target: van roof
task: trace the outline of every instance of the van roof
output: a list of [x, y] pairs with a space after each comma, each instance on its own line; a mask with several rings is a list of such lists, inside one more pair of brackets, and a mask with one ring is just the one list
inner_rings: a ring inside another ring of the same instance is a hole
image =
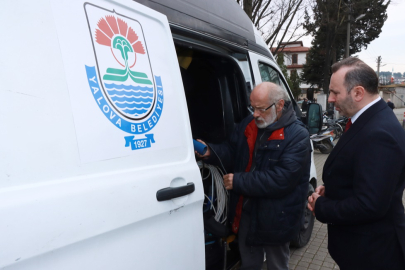
[[268, 48], [265, 48], [256, 42], [253, 26], [252, 22], [240, 6], [233, 0], [144, 0], [134, 0], [140, 3], [166, 15], [169, 22], [173, 25], [177, 25], [233, 42], [234, 43], [272, 58]]

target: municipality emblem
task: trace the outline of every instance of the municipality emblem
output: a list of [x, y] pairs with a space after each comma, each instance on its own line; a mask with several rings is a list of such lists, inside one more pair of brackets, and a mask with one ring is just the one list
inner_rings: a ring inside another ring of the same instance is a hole
[[154, 142], [153, 134], [146, 134], [155, 127], [159, 120], [163, 109], [163, 90], [161, 78], [153, 75], [143, 31], [140, 23], [136, 20], [94, 5], [86, 3], [85, 9], [97, 65], [93, 67], [86, 66], [87, 76], [91, 92], [101, 111], [111, 123], [125, 132], [136, 135], [145, 134], [143, 138], [137, 138], [130, 136], [125, 137], [125, 145], [133, 150], [151, 147]]

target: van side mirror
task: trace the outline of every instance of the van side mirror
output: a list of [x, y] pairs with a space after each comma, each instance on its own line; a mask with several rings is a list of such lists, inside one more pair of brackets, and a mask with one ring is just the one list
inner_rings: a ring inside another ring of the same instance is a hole
[[316, 103], [310, 103], [309, 105], [308, 103], [307, 120], [307, 124], [309, 131], [310, 135], [319, 133], [322, 127], [322, 107], [320, 104]]

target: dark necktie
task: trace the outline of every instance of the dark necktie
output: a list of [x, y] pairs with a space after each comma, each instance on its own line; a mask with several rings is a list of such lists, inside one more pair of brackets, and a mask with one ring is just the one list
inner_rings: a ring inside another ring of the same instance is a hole
[[344, 133], [346, 133], [348, 131], [352, 124], [351, 119], [350, 117], [345, 127]]

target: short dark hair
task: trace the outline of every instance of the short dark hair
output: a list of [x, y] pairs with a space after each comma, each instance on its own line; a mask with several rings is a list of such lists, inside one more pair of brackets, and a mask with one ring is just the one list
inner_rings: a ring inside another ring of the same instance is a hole
[[344, 67], [348, 67], [350, 68], [345, 75], [344, 81], [344, 85], [347, 89], [347, 92], [349, 92], [356, 86], [362, 86], [368, 93], [373, 94], [378, 94], [378, 78], [375, 71], [361, 60], [355, 57], [348, 57], [332, 65], [332, 73], [337, 72], [340, 68]]

